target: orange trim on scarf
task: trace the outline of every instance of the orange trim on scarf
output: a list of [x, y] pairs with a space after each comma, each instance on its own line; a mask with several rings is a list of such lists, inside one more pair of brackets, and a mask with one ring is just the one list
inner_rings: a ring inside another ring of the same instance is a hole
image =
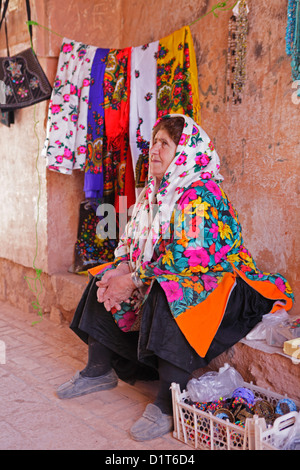
[[189, 343], [201, 357], [205, 356], [222, 320], [226, 307], [229, 295], [235, 283], [236, 274], [230, 273], [226, 273], [224, 276], [222, 281], [212, 293], [201, 303], [188, 309], [176, 318], [176, 322]]
[[277, 286], [269, 281], [255, 281], [249, 280], [243, 272], [238, 270], [233, 266], [235, 274], [229, 273], [225, 274], [223, 280], [218, 286], [204, 301], [197, 305], [188, 309], [176, 318], [177, 324], [190, 344], [201, 357], [205, 356], [214, 337], [221, 323], [227, 304], [228, 299], [235, 282], [236, 275], [239, 275], [245, 282], [262, 295], [267, 298], [273, 300], [282, 300], [287, 301], [285, 305], [275, 303], [270, 313], [273, 313], [279, 309], [283, 308], [287, 311], [291, 309], [293, 303], [292, 299], [286, 296], [283, 292], [279, 290]]
[[109, 266], [113, 264], [112, 262], [108, 262], [101, 265], [99, 265], [88, 270], [88, 272], [91, 276], [95, 276], [101, 272], [104, 269]]
[[272, 309], [270, 313], [273, 313], [279, 309], [283, 308], [287, 311], [291, 309], [293, 305], [293, 300], [284, 294], [276, 285], [271, 282], [267, 280], [257, 281], [249, 280], [245, 274], [242, 271], [238, 270], [232, 265], [233, 268], [237, 273], [245, 282], [262, 295], [266, 298], [273, 300], [283, 300], [286, 302], [285, 305], [279, 304], [275, 304]]

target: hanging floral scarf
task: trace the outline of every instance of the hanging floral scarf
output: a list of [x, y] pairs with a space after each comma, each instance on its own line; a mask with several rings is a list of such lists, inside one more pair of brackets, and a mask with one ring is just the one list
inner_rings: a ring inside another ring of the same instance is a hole
[[[134, 178], [130, 168], [126, 172], [126, 164], [130, 157], [129, 138], [129, 111], [130, 89], [130, 74], [131, 48], [127, 48], [120, 50], [113, 49], [109, 51], [107, 59], [104, 77], [104, 101], [105, 131], [107, 142], [107, 151], [112, 171], [111, 177], [111, 181], [115, 181], [112, 189], [116, 196], [115, 206], [118, 212], [119, 202], [118, 196], [125, 196], [125, 187], [132, 188], [134, 198]], [[132, 184], [125, 184], [125, 177], [132, 178]], [[128, 196], [132, 199], [132, 193]]]
[[103, 105], [104, 101], [103, 86], [106, 59], [109, 49], [102, 49], [98, 48], [94, 58], [91, 73], [91, 80], [89, 97], [88, 118], [87, 151], [85, 167], [85, 174], [84, 189], [86, 198], [103, 198], [103, 163], [104, 117], [104, 110]]
[[156, 59], [158, 47], [158, 41], [141, 46], [132, 48], [131, 59], [131, 80], [130, 103], [130, 122], [129, 126], [130, 134], [130, 145], [133, 165], [135, 176], [135, 182], [136, 188], [143, 188], [146, 182], [148, 173], [148, 154], [153, 124], [156, 120], [156, 67], [157, 69]]
[[88, 103], [90, 84], [90, 75], [94, 57], [97, 48], [78, 42], [64, 38], [62, 44], [59, 57], [57, 71], [49, 106], [46, 135], [44, 146], [42, 150], [42, 156], [47, 157], [47, 165], [49, 169], [66, 174], [71, 174], [74, 169], [83, 169], [85, 164], [87, 147], [87, 125]]
[[157, 55], [157, 118], [167, 114], [178, 113], [186, 114], [191, 117], [198, 123], [200, 122], [200, 105], [198, 91], [198, 74], [195, 54], [191, 32], [189, 26], [185, 26], [172, 34], [160, 40]]

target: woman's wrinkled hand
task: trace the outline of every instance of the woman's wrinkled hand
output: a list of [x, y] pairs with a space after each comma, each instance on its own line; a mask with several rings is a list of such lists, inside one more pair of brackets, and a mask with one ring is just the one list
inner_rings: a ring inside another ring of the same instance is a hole
[[117, 270], [114, 270], [114, 274], [109, 276], [107, 271], [107, 276], [104, 275], [101, 280], [96, 283], [98, 288], [97, 293], [97, 300], [102, 303], [103, 303], [107, 311], [110, 311], [113, 307], [120, 311], [122, 302], [129, 302], [132, 295], [136, 287], [132, 281], [130, 273], [122, 274], [116, 273]]
[[109, 280], [114, 277], [130, 273], [130, 270], [128, 265], [129, 264], [121, 262], [115, 269], [111, 269], [105, 272], [101, 279], [102, 280], [97, 281], [96, 284], [98, 288], [97, 293], [97, 301], [103, 303], [105, 299], [104, 296], [106, 290], [108, 286]]

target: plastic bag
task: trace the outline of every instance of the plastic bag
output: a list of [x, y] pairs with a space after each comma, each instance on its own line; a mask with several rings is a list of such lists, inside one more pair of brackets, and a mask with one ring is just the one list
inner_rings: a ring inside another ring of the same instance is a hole
[[261, 322], [259, 323], [247, 334], [246, 339], [249, 340], [267, 340], [268, 344], [272, 341], [270, 336], [272, 329], [279, 325], [288, 320], [289, 314], [284, 309], [280, 309], [275, 313], [271, 313], [264, 315]]
[[276, 419], [274, 423], [272, 428], [273, 436], [273, 443], [274, 447], [280, 450], [300, 450], [300, 412], [291, 412]]
[[266, 327], [261, 320], [246, 336], [245, 339], [248, 340], [265, 340], [266, 338]]
[[299, 412], [295, 420], [294, 426], [291, 429], [287, 437], [287, 439], [284, 446], [284, 450], [300, 450], [300, 412]]
[[209, 372], [204, 374], [200, 377], [191, 379], [187, 385], [187, 389], [190, 399], [195, 402], [206, 402], [215, 401], [222, 397], [230, 397], [235, 389], [242, 386], [244, 382], [242, 376], [232, 367], [230, 367], [227, 363], [217, 372]]

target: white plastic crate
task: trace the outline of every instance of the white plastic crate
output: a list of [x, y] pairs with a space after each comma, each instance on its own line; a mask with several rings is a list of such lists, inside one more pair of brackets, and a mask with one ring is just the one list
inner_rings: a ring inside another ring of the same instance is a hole
[[[200, 410], [193, 406], [184, 402], [190, 398], [187, 391], [181, 392], [178, 384], [172, 383], [172, 392], [174, 423], [174, 429], [173, 436], [177, 439], [194, 448], [204, 450], [255, 450], [257, 443], [256, 433], [263, 429], [262, 420], [265, 428], [265, 423], [264, 419], [259, 419], [247, 418], [244, 427], [223, 420], [207, 412]], [[279, 400], [286, 397], [269, 390], [258, 387], [251, 383], [244, 382], [243, 387], [249, 388], [254, 394], [256, 398], [266, 400], [275, 407]], [[298, 407], [300, 403], [296, 403]], [[257, 427], [258, 422], [260, 427]]]
[[280, 447], [291, 431], [295, 423], [298, 413], [296, 412], [291, 412], [276, 419], [272, 427], [268, 428], [260, 424], [256, 423], [255, 428], [255, 450], [280, 450]]

